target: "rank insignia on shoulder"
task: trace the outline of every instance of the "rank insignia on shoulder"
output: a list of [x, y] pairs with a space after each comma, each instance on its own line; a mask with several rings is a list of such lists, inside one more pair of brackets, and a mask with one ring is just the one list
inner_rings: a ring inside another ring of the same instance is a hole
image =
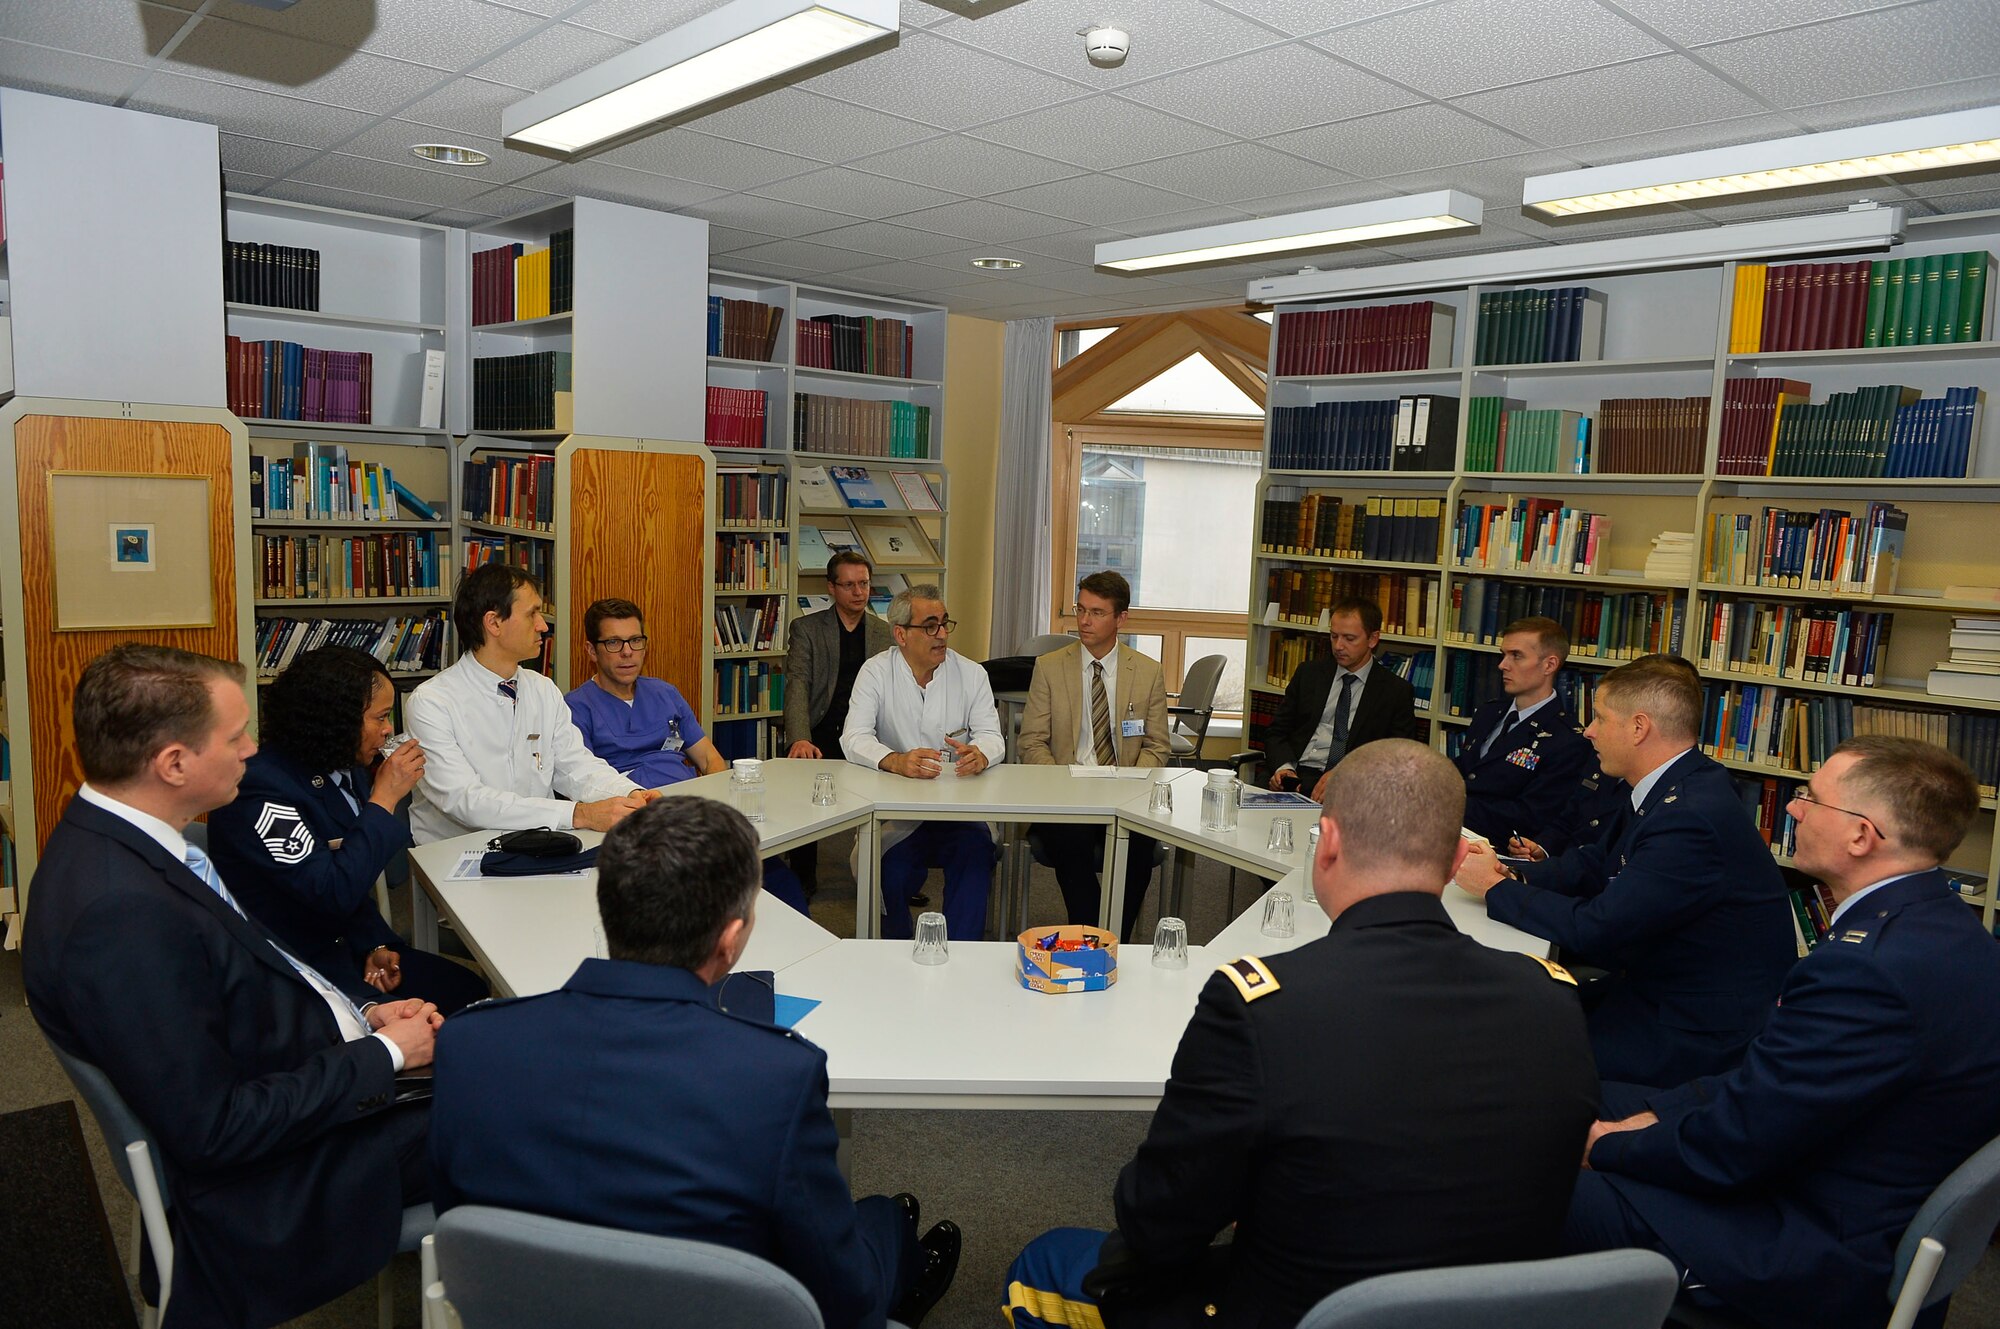
[[1663, 804], [1670, 804], [1677, 801], [1677, 794], [1667, 794], [1663, 800]]
[[1563, 966], [1539, 956], [1530, 955], [1529, 958], [1533, 959], [1547, 971], [1550, 977], [1558, 981], [1574, 986], [1578, 986], [1578, 982], [1572, 974]]
[[1254, 957], [1244, 957], [1220, 966], [1219, 971], [1230, 979], [1246, 1002], [1252, 1002], [1279, 990], [1281, 985], [1261, 959]]
[[1534, 770], [1539, 765], [1539, 755], [1531, 748], [1522, 748], [1509, 753], [1504, 759], [1509, 763], [1530, 771]]
[[1866, 930], [1854, 930], [1850, 929], [1843, 933], [1839, 940], [1850, 943], [1858, 943], [1865, 940], [1869, 934]]

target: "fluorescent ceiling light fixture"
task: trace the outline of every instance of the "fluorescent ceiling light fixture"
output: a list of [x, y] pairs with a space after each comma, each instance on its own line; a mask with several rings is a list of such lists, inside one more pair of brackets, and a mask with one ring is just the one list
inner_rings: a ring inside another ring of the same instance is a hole
[[735, 0], [728, 4], [508, 107], [503, 113], [503, 134], [508, 140], [573, 154], [820, 62], [899, 31], [897, 0]]
[[972, 258], [969, 263], [976, 268], [999, 271], [1012, 271], [1021, 269], [1024, 265], [1022, 261], [998, 256], [985, 256]]
[[413, 154], [424, 160], [452, 166], [473, 167], [487, 165], [490, 159], [487, 153], [458, 145], [438, 143], [420, 143], [412, 146]]
[[1220, 262], [1239, 258], [1316, 250], [1385, 238], [1478, 226], [1483, 218], [1481, 200], [1451, 189], [1104, 243], [1095, 247], [1095, 265], [1129, 272]]
[[1524, 183], [1523, 204], [1559, 217], [1794, 188], [1824, 183], [1930, 171], [2000, 161], [2000, 107], [1990, 107], [1529, 177]]
[[1588, 276], [1596, 274], [1701, 265], [1740, 258], [1768, 258], [1886, 248], [1903, 237], [1906, 217], [1903, 208], [1868, 205], [1839, 212], [1651, 235], [1628, 237], [1351, 269], [1304, 273], [1249, 281], [1246, 298], [1261, 304]]

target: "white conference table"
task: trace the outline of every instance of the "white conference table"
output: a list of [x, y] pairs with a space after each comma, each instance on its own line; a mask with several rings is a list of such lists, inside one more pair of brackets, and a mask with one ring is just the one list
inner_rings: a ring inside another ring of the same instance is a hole
[[[850, 827], [861, 834], [856, 921], [873, 926], [876, 910], [878, 824], [913, 817], [1003, 822], [1092, 821], [1107, 825], [1105, 918], [1119, 917], [1123, 858], [1134, 831], [1258, 875], [1274, 883], [1206, 946], [1190, 946], [1187, 969], [1155, 969], [1145, 943], [1121, 948], [1119, 982], [1101, 993], [1053, 995], [1022, 989], [1015, 979], [1015, 942], [950, 941], [951, 960], [938, 967], [912, 963], [909, 942], [841, 938], [766, 894], [760, 901], [752, 936], [738, 969], [775, 971], [778, 992], [821, 1002], [797, 1027], [827, 1053], [831, 1106], [838, 1109], [900, 1107], [1149, 1110], [1157, 1103], [1188, 1017], [1215, 964], [1245, 954], [1278, 954], [1325, 935], [1329, 921], [1310, 897], [1305, 844], [1317, 809], [1242, 809], [1235, 832], [1204, 831], [1199, 816], [1201, 773], [1169, 771], [1176, 806], [1165, 815], [1147, 812], [1151, 779], [1075, 777], [1065, 767], [995, 767], [975, 778], [914, 781], [835, 761], [767, 762], [766, 819], [759, 826], [766, 857]], [[460, 854], [483, 846], [486, 836], [470, 835], [411, 850], [420, 926], [443, 910], [503, 995], [527, 995], [559, 988], [596, 948], [595, 871], [569, 876], [452, 879]], [[1444, 903], [1459, 928], [1488, 946], [1547, 956], [1549, 943], [1489, 919], [1482, 902], [1448, 885]], [[1294, 936], [1274, 939], [1260, 932], [1265, 897], [1282, 889], [1294, 897]], [[727, 796], [727, 775], [683, 782], [666, 791], [675, 796]], [[1270, 822], [1280, 815], [1293, 818], [1294, 848], [1288, 855], [1266, 849]], [[811, 775], [834, 771], [837, 802], [823, 809], [810, 804]]]

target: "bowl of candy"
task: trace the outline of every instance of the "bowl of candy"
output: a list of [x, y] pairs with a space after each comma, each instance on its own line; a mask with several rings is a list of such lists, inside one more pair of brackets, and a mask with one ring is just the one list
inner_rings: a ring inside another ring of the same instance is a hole
[[1036, 991], [1057, 994], [1103, 991], [1117, 981], [1117, 938], [1114, 933], [1083, 925], [1032, 928], [1020, 935], [1017, 975], [1022, 986]]

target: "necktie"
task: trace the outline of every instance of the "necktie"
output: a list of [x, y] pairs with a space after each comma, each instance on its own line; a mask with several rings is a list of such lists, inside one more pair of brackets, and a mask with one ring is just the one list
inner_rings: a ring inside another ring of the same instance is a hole
[[1098, 765], [1108, 767], [1116, 765], [1116, 751], [1112, 733], [1110, 709], [1103, 681], [1103, 668], [1100, 662], [1092, 662], [1091, 708], [1095, 755]]
[[[311, 967], [295, 957], [266, 935], [265, 940], [316, 990], [337, 997], [351, 1014], [364, 1035], [369, 1029], [367, 1017], [351, 999]], [[249, 921], [246, 912], [221, 880], [212, 862], [202, 849], [189, 842], [184, 848], [184, 861], [191, 871], [240, 916]]]
[[511, 678], [498, 682], [498, 690], [511, 702], [518, 702], [518, 679]]
[[1340, 691], [1335, 711], [1330, 746], [1325, 768], [1330, 769], [1344, 756], [1349, 729], [1352, 695], [1357, 675], [1345, 672], [1340, 678]]
[[247, 918], [247, 914], [222, 882], [212, 862], [202, 849], [190, 843], [185, 846], [184, 861], [193, 873], [238, 914]]

